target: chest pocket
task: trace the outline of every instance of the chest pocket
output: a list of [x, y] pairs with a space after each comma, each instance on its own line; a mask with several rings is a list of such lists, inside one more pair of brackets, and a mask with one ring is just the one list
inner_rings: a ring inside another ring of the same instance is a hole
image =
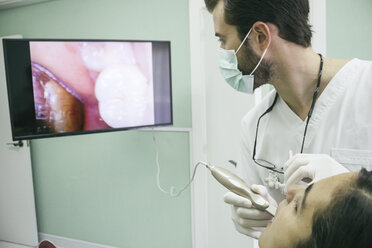
[[372, 170], [372, 150], [368, 150], [346, 149], [338, 149], [335, 148], [331, 149], [331, 155], [334, 159], [345, 167], [349, 170], [354, 172], [358, 171], [362, 168], [364, 168], [368, 170]]

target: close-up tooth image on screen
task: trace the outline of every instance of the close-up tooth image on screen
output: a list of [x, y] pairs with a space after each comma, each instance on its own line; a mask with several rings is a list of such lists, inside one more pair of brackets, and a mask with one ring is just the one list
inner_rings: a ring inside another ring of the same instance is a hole
[[[152, 51], [150, 42], [144, 42], [138, 43], [129, 42], [30, 42], [31, 63], [42, 65], [45, 77], [60, 78], [60, 80], [48, 80], [42, 83], [43, 77], [40, 77], [40, 70], [32, 70], [33, 78], [36, 118], [45, 121], [48, 127], [57, 132], [88, 130], [100, 127], [118, 128], [145, 125], [150, 125], [154, 123], [152, 75]], [[83, 106], [82, 110], [76, 110], [81, 102]]]
[[11, 116], [14, 129], [14, 138], [22, 138], [46, 137], [63, 135], [110, 131], [172, 124], [170, 53], [170, 43], [159, 41], [90, 40], [62, 40], [14, 39], [5, 42], [5, 52], [10, 55], [7, 62], [9, 77], [10, 106], [13, 110]]

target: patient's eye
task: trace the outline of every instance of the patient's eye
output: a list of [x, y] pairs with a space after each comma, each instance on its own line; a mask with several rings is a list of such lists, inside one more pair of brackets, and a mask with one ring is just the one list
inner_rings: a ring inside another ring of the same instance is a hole
[[298, 198], [295, 198], [294, 201], [294, 209], [297, 214], [298, 208]]

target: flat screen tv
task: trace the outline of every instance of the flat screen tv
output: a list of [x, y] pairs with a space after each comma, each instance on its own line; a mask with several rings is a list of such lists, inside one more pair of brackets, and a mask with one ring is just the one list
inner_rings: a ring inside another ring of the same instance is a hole
[[26, 140], [30, 139], [122, 130], [167, 125], [172, 125], [172, 111], [170, 45], [170, 41], [91, 40], [3, 39], [3, 45], [5, 66], [12, 133], [13, 140]]

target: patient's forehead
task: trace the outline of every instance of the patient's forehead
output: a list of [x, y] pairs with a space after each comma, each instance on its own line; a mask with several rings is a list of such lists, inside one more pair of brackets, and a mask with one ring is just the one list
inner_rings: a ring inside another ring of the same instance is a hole
[[312, 209], [317, 208], [324, 207], [330, 204], [334, 197], [336, 192], [346, 192], [349, 187], [351, 183], [355, 181], [357, 177], [357, 173], [345, 173], [321, 180], [313, 185], [312, 189], [309, 193], [306, 200], [306, 206], [312, 208]]

